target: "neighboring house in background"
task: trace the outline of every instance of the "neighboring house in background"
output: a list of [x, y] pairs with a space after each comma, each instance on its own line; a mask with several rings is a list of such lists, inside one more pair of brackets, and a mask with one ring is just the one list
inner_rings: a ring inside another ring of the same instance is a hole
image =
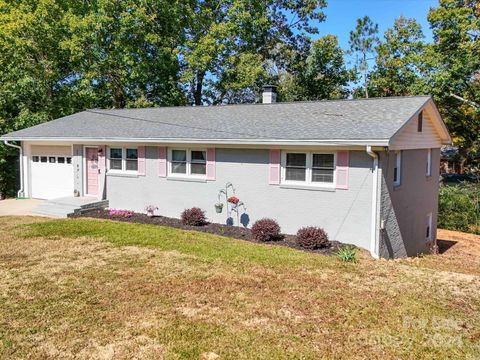
[[440, 162], [440, 174], [455, 174], [459, 172], [459, 167], [457, 164], [458, 160], [457, 158], [458, 152], [458, 148], [448, 145], [446, 145], [441, 148], [440, 155], [441, 153]]
[[[178, 218], [183, 209], [195, 206], [205, 209], [211, 222], [225, 223], [225, 213], [217, 214], [214, 208], [219, 190], [228, 182], [234, 183], [237, 195], [247, 206], [246, 218], [251, 223], [263, 217], [276, 218], [285, 233], [295, 233], [300, 227], [312, 225], [323, 227], [333, 239], [367, 249], [376, 257], [403, 257], [427, 251], [436, 238], [440, 148], [452, 141], [431, 97], [396, 97], [374, 99], [217, 106], [213, 107], [174, 107], [141, 109], [89, 110], [2, 136], [2, 140], [21, 141], [23, 149], [24, 196], [48, 199], [73, 195], [97, 197], [108, 200], [111, 208], [127, 209], [142, 212], [147, 204], [158, 206], [158, 214]], [[274, 102], [275, 95], [270, 87], [264, 94], [264, 102]]]

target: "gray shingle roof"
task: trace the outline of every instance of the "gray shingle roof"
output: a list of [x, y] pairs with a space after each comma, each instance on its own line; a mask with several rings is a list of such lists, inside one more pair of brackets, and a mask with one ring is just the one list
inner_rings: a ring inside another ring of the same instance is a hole
[[88, 110], [2, 136], [3, 140], [56, 139], [102, 139], [121, 140], [125, 139], [146, 140], [165, 139], [176, 140], [227, 140], [246, 141], [261, 140], [265, 141], [282, 140], [290, 141], [337, 140], [381, 140], [391, 138], [430, 98], [426, 96], [398, 97], [369, 99], [246, 105], [233, 105], [209, 107], [169, 107], [136, 109]]

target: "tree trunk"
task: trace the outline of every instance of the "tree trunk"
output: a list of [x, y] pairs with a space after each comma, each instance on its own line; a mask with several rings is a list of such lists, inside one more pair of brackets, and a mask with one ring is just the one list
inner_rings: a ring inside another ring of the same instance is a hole
[[204, 72], [201, 72], [196, 74], [196, 83], [193, 89], [194, 105], [199, 106], [203, 105], [202, 100], [203, 83], [204, 77]]
[[368, 72], [368, 68], [366, 56], [366, 53], [363, 54], [364, 60], [364, 79], [365, 95], [367, 99], [369, 97], [368, 92], [368, 80], [367, 76]]
[[111, 75], [110, 78], [111, 93], [112, 107], [117, 108], [124, 108], [125, 106], [125, 99], [123, 90], [120, 82], [117, 76], [115, 75]]

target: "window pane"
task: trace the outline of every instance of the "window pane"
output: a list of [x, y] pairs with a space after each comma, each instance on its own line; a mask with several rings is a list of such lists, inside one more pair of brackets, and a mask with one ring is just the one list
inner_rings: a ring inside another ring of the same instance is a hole
[[56, 163], [56, 158], [54, 157], [49, 157], [49, 162], [52, 163]]
[[192, 163], [206, 163], [206, 155], [205, 151], [193, 151], [191, 152], [192, 160], [191, 158]]
[[184, 150], [172, 150], [172, 161], [181, 162], [186, 162], [186, 151]]
[[333, 173], [333, 168], [332, 170], [328, 169], [312, 169], [312, 182], [327, 182], [332, 183], [333, 181], [334, 174]]
[[286, 168], [286, 180], [297, 181], [305, 181], [306, 177], [306, 169], [298, 168]]
[[287, 153], [286, 162], [286, 166], [290, 166], [305, 167], [306, 165], [306, 154], [298, 153]]
[[126, 170], [135, 171], [139, 170], [138, 169], [138, 162], [135, 160], [127, 160], [126, 163]]
[[191, 163], [191, 173], [194, 174], [198, 174], [205, 175], [206, 173], [206, 164]]
[[42, 163], [46, 163], [47, 161], [47, 157], [46, 156], [42, 156], [41, 158], [40, 156], [40, 160]]
[[33, 156], [32, 159], [33, 162], [39, 162], [39, 156]]
[[172, 162], [172, 173], [186, 174], [186, 163], [184, 162], [176, 163]]
[[121, 159], [122, 157], [122, 149], [120, 148], [111, 148], [110, 151], [110, 158]]
[[122, 160], [115, 159], [111, 159], [110, 162], [110, 169], [115, 170], [122, 170]]
[[313, 168], [333, 168], [334, 166], [334, 155], [332, 154], [313, 154]]
[[65, 163], [65, 158], [63, 157], [58, 157], [57, 161], [59, 162], [57, 163], [63, 163], [61, 164]]
[[138, 158], [138, 154], [137, 149], [126, 149], [126, 158], [129, 159], [136, 159]]
[[67, 157], [66, 160], [67, 164], [71, 164], [72, 160], [72, 158], [71, 157]]

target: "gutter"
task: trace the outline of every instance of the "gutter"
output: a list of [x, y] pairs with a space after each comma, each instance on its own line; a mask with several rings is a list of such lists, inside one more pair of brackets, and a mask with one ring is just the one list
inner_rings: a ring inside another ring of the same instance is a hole
[[7, 146], [18, 149], [19, 151], [19, 158], [20, 178], [20, 189], [17, 193], [17, 198], [20, 198], [24, 196], [24, 184], [23, 165], [23, 148], [20, 146], [9, 143], [7, 140], [4, 140], [4, 144]]
[[371, 145], [367, 145], [366, 150], [367, 154], [373, 158], [373, 169], [372, 202], [371, 225], [371, 235], [370, 252], [373, 257], [379, 259], [379, 249], [377, 237], [377, 223], [378, 201], [378, 190], [379, 186], [378, 177], [378, 165], [379, 161], [378, 154], [373, 151]]

